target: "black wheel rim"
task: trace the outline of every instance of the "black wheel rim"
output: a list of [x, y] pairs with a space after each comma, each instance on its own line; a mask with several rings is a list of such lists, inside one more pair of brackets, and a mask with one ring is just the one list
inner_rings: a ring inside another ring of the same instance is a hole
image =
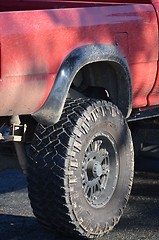
[[108, 133], [97, 133], [91, 140], [87, 146], [86, 149], [84, 158], [82, 162], [82, 185], [85, 197], [87, 201], [91, 206], [95, 208], [99, 208], [105, 206], [111, 198], [116, 188], [119, 172], [119, 157], [116, 143], [113, 137]]

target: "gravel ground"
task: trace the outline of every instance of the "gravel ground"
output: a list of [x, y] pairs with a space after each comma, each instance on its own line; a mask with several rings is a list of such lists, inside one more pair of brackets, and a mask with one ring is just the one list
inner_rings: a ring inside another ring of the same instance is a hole
[[[11, 169], [13, 170], [7, 170], [0, 172], [0, 239], [5, 240], [58, 240], [74, 239], [63, 237], [55, 232], [49, 232], [42, 227], [37, 221], [32, 212], [27, 194], [27, 185], [25, 176], [18, 170]], [[147, 240], [155, 240], [159, 239], [159, 173], [147, 173], [141, 172], [135, 174], [135, 177], [133, 189], [130, 200], [123, 216], [120, 222], [110, 234], [110, 235], [102, 238], [102, 240]]]

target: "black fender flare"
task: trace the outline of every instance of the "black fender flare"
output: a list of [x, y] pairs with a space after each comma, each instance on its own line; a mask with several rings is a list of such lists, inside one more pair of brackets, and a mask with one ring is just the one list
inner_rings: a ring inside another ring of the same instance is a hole
[[47, 125], [51, 125], [56, 123], [60, 119], [67, 96], [71, 85], [76, 75], [85, 65], [96, 62], [105, 61], [115, 64], [119, 82], [119, 95], [118, 106], [121, 111], [125, 117], [129, 117], [132, 109], [132, 86], [130, 73], [127, 61], [122, 56], [115, 46], [111, 45], [99, 44], [93, 45], [88, 45], [80, 47], [74, 50], [66, 57], [61, 66], [57, 74], [56, 79], [49, 96], [42, 107], [36, 112], [31, 115], [39, 122]]

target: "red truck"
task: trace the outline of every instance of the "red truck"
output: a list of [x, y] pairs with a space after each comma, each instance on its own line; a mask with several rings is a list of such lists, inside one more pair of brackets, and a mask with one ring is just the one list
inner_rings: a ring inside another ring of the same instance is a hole
[[[152, 120], [159, 115], [159, 75], [158, 71], [159, 33], [159, 0], [140, 0], [84, 1], [27, 0], [0, 0], [0, 7], [0, 131], [0, 140], [4, 142], [11, 141], [15, 143], [15, 147], [20, 164], [28, 176], [28, 191], [33, 211], [38, 220], [50, 229], [55, 228], [61, 232], [88, 238], [95, 238], [109, 232], [119, 221], [128, 200], [132, 186], [134, 169], [134, 159], [132, 139], [129, 126], [135, 128], [146, 119]], [[29, 152], [29, 157], [26, 157], [25, 143], [32, 143]]]

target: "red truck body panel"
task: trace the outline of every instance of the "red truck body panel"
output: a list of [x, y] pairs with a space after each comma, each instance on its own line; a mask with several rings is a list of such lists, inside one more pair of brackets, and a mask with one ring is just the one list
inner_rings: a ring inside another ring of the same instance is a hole
[[[158, 104], [159, 90], [159, 73], [157, 70], [157, 73], [156, 80], [152, 89], [148, 97], [148, 105], [151, 106]], [[155, 8], [157, 15], [158, 20], [159, 18], [159, 0], [153, 0], [153, 4]], [[159, 69], [159, 61], [157, 64], [157, 69]]]
[[81, 1], [73, 0], [72, 1], [66, 0], [13, 0], [1, 0], [0, 5], [0, 9], [5, 11], [11, 10], [9, 11], [20, 10], [30, 10], [45, 9], [52, 8], [50, 9], [57, 8], [67, 8], [80, 7], [91, 6], [95, 5], [95, 6], [108, 4], [109, 3], [120, 3], [124, 4], [131, 3], [138, 3], [144, 4], [153, 2], [150, 0], [126, 0], [128, 1], [120, 0], [102, 0], [95, 0], [91, 1], [87, 0], [79, 0]]
[[[133, 96], [133, 108], [147, 106], [147, 104], [154, 105], [158, 104], [158, 91], [152, 89], [155, 83], [157, 71], [158, 53], [158, 24], [155, 10], [151, 4], [110, 4], [105, 6], [89, 7], [67, 8], [59, 9], [38, 10], [28, 11], [0, 12], [0, 38], [1, 60], [0, 99], [0, 116], [20, 114], [29, 114], [35, 112], [43, 105], [51, 90], [60, 66], [68, 54], [75, 49], [82, 46], [92, 44], [114, 44], [118, 43], [118, 48], [121, 53], [127, 60], [129, 65], [132, 78]], [[156, 83], [156, 89], [159, 88], [158, 80]], [[150, 92], [149, 101], [146, 100]]]

